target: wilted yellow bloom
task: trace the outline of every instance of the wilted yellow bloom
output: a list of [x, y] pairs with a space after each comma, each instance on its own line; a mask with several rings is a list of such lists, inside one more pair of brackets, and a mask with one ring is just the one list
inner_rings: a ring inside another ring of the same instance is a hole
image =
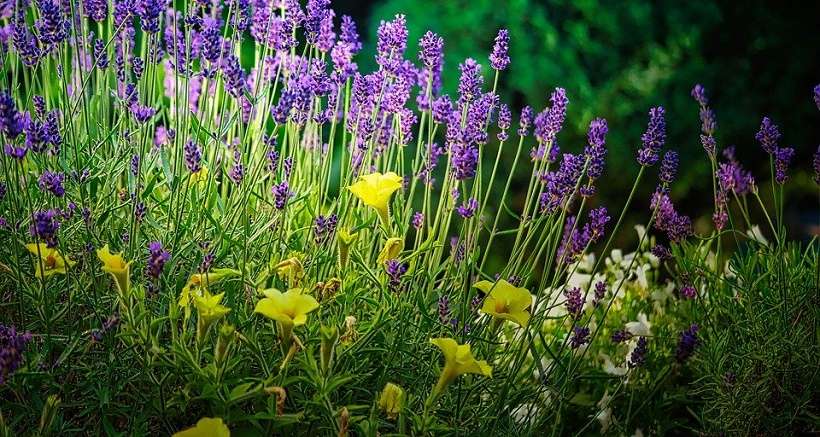
[[223, 422], [221, 418], [212, 418], [204, 417], [199, 420], [195, 426], [176, 433], [172, 437], [230, 437], [230, 430]]
[[361, 176], [360, 180], [347, 188], [366, 205], [375, 208], [385, 228], [389, 228], [389, 202], [392, 194], [402, 186], [402, 178], [392, 171], [385, 174], [379, 172]]
[[115, 280], [120, 294], [125, 297], [129, 296], [130, 290], [130, 268], [131, 262], [126, 262], [121, 253], [111, 253], [107, 244], [96, 251], [98, 258], [103, 264], [102, 270], [112, 275]]
[[383, 266], [386, 261], [392, 259], [397, 259], [404, 247], [404, 238], [390, 237], [392, 238], [388, 238], [378, 257], [377, 261], [380, 266]]
[[274, 268], [277, 274], [283, 279], [287, 279], [289, 287], [296, 287], [304, 276], [304, 270], [300, 260], [296, 257], [292, 257], [279, 262]]
[[481, 311], [499, 320], [509, 320], [523, 327], [526, 327], [530, 318], [530, 314], [528, 310], [532, 303], [532, 297], [530, 293], [526, 288], [516, 287], [502, 279], [494, 283], [485, 280], [474, 284], [474, 287], [484, 292], [487, 296], [484, 301]]
[[57, 274], [65, 274], [68, 268], [77, 264], [69, 258], [64, 256], [55, 248], [49, 248], [43, 243], [33, 244], [35, 243], [26, 244], [26, 248], [33, 254], [41, 259], [35, 261], [35, 274], [37, 278], [42, 278]]
[[405, 396], [404, 390], [399, 386], [392, 383], [387, 383], [381, 393], [379, 400], [379, 408], [386, 413], [387, 417], [392, 420], [396, 418], [400, 413], [403, 407]]
[[200, 294], [200, 290], [214, 285], [227, 278], [234, 276], [238, 276], [241, 272], [235, 269], [223, 268], [217, 268], [204, 273], [198, 273], [191, 276], [181, 292], [178, 302], [179, 307], [187, 307], [191, 301], [192, 297]]
[[439, 379], [431, 394], [430, 400], [434, 400], [445, 390], [447, 386], [459, 376], [466, 373], [483, 375], [489, 377], [492, 375], [492, 369], [485, 360], [476, 360], [472, 354], [469, 344], [459, 345], [457, 341], [451, 338], [433, 338], [429, 341], [434, 345], [440, 348], [445, 358], [445, 365], [441, 372]]
[[253, 311], [277, 322], [282, 332], [282, 338], [284, 342], [289, 343], [291, 336], [294, 327], [304, 325], [307, 320], [307, 314], [313, 311], [319, 307], [319, 303], [312, 296], [305, 294], [299, 289], [291, 289], [284, 293], [274, 289], [269, 289], [261, 292], [267, 297], [260, 300]]

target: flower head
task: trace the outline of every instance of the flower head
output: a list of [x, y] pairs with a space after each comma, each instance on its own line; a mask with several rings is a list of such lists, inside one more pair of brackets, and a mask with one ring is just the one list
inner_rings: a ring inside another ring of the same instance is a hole
[[41, 243], [35, 244], [31, 243], [26, 245], [27, 250], [34, 255], [40, 257], [35, 262], [35, 274], [37, 278], [42, 278], [57, 274], [66, 274], [68, 268], [76, 264], [75, 262], [61, 254], [57, 249], [48, 247], [46, 244]]
[[389, 204], [392, 194], [402, 187], [402, 178], [392, 171], [384, 174], [378, 172], [361, 176], [357, 182], [347, 188], [366, 205], [375, 208], [385, 228], [389, 228]]
[[777, 126], [768, 117], [763, 117], [759, 131], [755, 134], [755, 139], [760, 143], [761, 147], [765, 151], [771, 155], [775, 153], [777, 149], [781, 135]]
[[280, 327], [283, 341], [289, 342], [293, 328], [297, 326], [304, 325], [307, 321], [307, 315], [318, 308], [319, 304], [316, 299], [309, 295], [303, 294], [301, 289], [291, 289], [284, 293], [274, 289], [262, 290], [262, 293], [266, 296], [258, 302], [253, 311], [277, 322]]
[[460, 344], [455, 340], [451, 338], [432, 338], [429, 342], [439, 348], [443, 354], [445, 359], [445, 364], [442, 370], [438, 381], [431, 394], [431, 399], [434, 400], [444, 391], [445, 388], [459, 376], [465, 374], [475, 374], [492, 377], [492, 367], [484, 360], [476, 360], [471, 351], [470, 344]]
[[405, 392], [400, 386], [388, 382], [385, 386], [380, 395], [378, 404], [380, 409], [386, 414], [389, 419], [393, 420], [400, 414], [405, 402]]
[[230, 437], [230, 430], [224, 423], [221, 418], [215, 418], [203, 417], [192, 427], [178, 432], [173, 435], [173, 437]]
[[9, 376], [22, 364], [24, 352], [27, 344], [31, 339], [31, 334], [17, 332], [15, 328], [3, 325], [0, 325], [0, 387], [4, 384]]
[[128, 296], [130, 291], [130, 266], [132, 262], [126, 262], [121, 253], [111, 253], [107, 244], [96, 251], [99, 260], [103, 263], [102, 270], [107, 273], [111, 274], [115, 281], [119, 292], [123, 296]]
[[682, 331], [679, 335], [679, 339], [676, 350], [676, 357], [677, 361], [682, 363], [688, 359], [693, 354], [695, 349], [699, 344], [700, 342], [697, 335], [699, 328], [697, 324], [692, 324], [690, 327]]
[[192, 298], [202, 293], [202, 291], [217, 284], [223, 280], [228, 278], [237, 276], [242, 273], [238, 270], [226, 268], [218, 268], [202, 273], [192, 274], [181, 292], [178, 301], [178, 306], [183, 307], [187, 307], [191, 301]]
[[510, 62], [509, 51], [509, 33], [507, 29], [500, 29], [495, 39], [493, 50], [489, 57], [490, 63], [493, 69], [498, 70], [504, 70], [508, 67]]
[[504, 279], [501, 279], [494, 283], [485, 280], [472, 285], [487, 294], [480, 311], [500, 320], [508, 320], [522, 327], [526, 327], [529, 321], [530, 317], [529, 309], [532, 304], [532, 296], [526, 288], [514, 286]]
[[638, 163], [643, 166], [652, 166], [659, 160], [659, 153], [665, 142], [666, 136], [665, 109], [659, 106], [650, 109], [649, 114], [649, 120], [646, 131], [641, 137], [643, 145], [638, 154]]
[[205, 288], [200, 295], [193, 295], [193, 302], [199, 317], [198, 323], [199, 335], [203, 336], [208, 327], [214, 322], [222, 318], [230, 312], [231, 309], [221, 304], [224, 293], [213, 295]]

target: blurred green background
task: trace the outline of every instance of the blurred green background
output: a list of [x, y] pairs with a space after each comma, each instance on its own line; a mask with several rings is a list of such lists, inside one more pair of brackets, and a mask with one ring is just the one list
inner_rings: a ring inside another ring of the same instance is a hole
[[[700, 145], [698, 107], [689, 94], [694, 83], [702, 83], [707, 89], [718, 120], [717, 140], [720, 148], [735, 144], [739, 160], [753, 171], [763, 191], [769, 180], [768, 158], [753, 139], [763, 116], [768, 115], [781, 127], [782, 143], [797, 149], [790, 181], [787, 186], [787, 217], [793, 236], [801, 239], [818, 232], [818, 190], [812, 179], [811, 158], [820, 141], [820, 112], [811, 98], [813, 86], [820, 82], [820, 2], [795, 3], [714, 1], [651, 1], [609, 2], [597, 0], [385, 0], [333, 2], [337, 13], [354, 16], [366, 45], [358, 60], [366, 72], [374, 68], [375, 37], [379, 22], [401, 12], [406, 14], [410, 33], [407, 57], [415, 60], [418, 38], [429, 29], [445, 37], [444, 91], [454, 95], [458, 77], [458, 63], [471, 56], [485, 66], [485, 76], [491, 77], [487, 57], [498, 28], [509, 28], [512, 65], [502, 76], [499, 85], [501, 98], [517, 109], [527, 104], [540, 111], [547, 104], [550, 91], [558, 85], [567, 89], [570, 100], [567, 123], [558, 140], [563, 149], [576, 152], [584, 147], [587, 124], [594, 117], [605, 117], [609, 123], [607, 171], [601, 184], [599, 200], [619, 212], [638, 170], [634, 159], [650, 106], [663, 105], [667, 110], [668, 144], [681, 154], [680, 175], [672, 194], [681, 211], [694, 217], [698, 229], [709, 229], [712, 206], [708, 161]], [[643, 220], [657, 172], [651, 171], [629, 218], [633, 224]], [[517, 188], [527, 184], [523, 172]]]

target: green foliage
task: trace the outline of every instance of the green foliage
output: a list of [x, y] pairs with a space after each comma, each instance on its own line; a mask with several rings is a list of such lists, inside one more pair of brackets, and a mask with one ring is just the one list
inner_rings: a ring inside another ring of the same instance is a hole
[[808, 433], [817, 426], [817, 412], [816, 396], [820, 387], [817, 364], [820, 357], [817, 333], [820, 313], [818, 303], [818, 247], [815, 241], [804, 250], [797, 244], [771, 248], [755, 244], [748, 246], [734, 255], [729, 264], [730, 274], [720, 278], [709, 277], [704, 280], [709, 302], [708, 323], [704, 323], [703, 345], [693, 363], [693, 371], [697, 379], [693, 385], [694, 392], [702, 403], [702, 419], [707, 430], [714, 433], [779, 435]]

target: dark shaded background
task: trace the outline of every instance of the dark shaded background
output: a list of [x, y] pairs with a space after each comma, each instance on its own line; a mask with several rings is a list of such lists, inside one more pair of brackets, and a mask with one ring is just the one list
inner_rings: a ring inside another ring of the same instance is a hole
[[[354, 16], [366, 45], [358, 60], [366, 72], [374, 67], [373, 55], [378, 22], [400, 12], [406, 14], [410, 33], [407, 57], [415, 60], [418, 38], [428, 29], [445, 37], [445, 92], [454, 93], [458, 78], [458, 64], [468, 56], [485, 65], [485, 76], [491, 77], [487, 57], [498, 28], [509, 28], [512, 64], [499, 81], [501, 98], [519, 108], [528, 103], [538, 111], [548, 104], [548, 93], [556, 86], [566, 87], [570, 100], [567, 123], [558, 140], [563, 150], [578, 151], [584, 146], [587, 125], [593, 117], [605, 117], [609, 123], [607, 172], [598, 199], [617, 213], [625, 200], [638, 169], [633, 159], [651, 106], [662, 105], [667, 109], [668, 146], [676, 148], [681, 156], [680, 176], [671, 193], [682, 211], [694, 217], [698, 230], [711, 229], [712, 192], [708, 161], [700, 145], [698, 107], [689, 94], [694, 83], [705, 85], [718, 120], [717, 138], [719, 148], [735, 144], [739, 160], [754, 172], [764, 199], [770, 199], [768, 157], [753, 139], [764, 114], [772, 118], [780, 127], [783, 137], [780, 144], [795, 147], [796, 155], [787, 190], [786, 216], [793, 236], [801, 239], [818, 232], [818, 190], [812, 179], [811, 158], [820, 143], [820, 113], [812, 98], [812, 89], [820, 80], [820, 2], [782, 3], [759, 1], [653, 1], [609, 2], [597, 0], [386, 0], [333, 2], [337, 13]], [[628, 219], [632, 223], [645, 221], [649, 195], [655, 183], [656, 171], [652, 170]], [[522, 172], [516, 186], [522, 190], [527, 176]], [[754, 218], [763, 227], [763, 218]]]

